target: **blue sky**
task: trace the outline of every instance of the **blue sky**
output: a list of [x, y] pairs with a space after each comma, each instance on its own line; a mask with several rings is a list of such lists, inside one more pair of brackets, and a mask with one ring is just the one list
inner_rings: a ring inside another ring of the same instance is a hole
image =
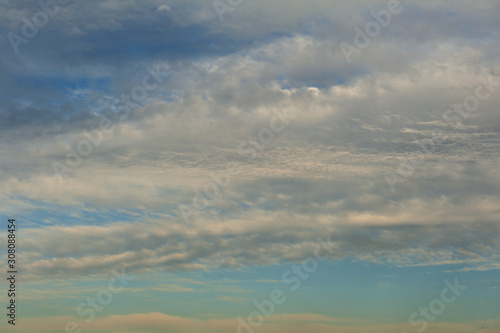
[[[71, 1], [64, 5], [48, 0], [45, 10], [35, 1], [0, 0], [0, 218], [18, 220], [19, 291], [19, 315], [16, 327], [0, 321], [0, 328], [23, 333], [81, 331], [98, 333], [209, 332], [423, 332], [500, 333], [498, 315], [500, 286], [499, 123], [500, 88], [499, 1], [347, 1], [111, 0]], [[113, 297], [86, 325], [80, 304], [106, 292]], [[276, 289], [287, 298], [258, 324], [252, 325], [257, 304], [267, 304]], [[108, 288], [118, 271], [135, 277], [118, 293]], [[415, 311], [445, 304], [433, 320], [416, 322]], [[443, 303], [443, 291], [453, 281], [465, 287], [451, 303]], [[0, 245], [6, 258], [6, 230], [0, 230]], [[294, 270], [304, 266], [312, 271], [304, 279]]]

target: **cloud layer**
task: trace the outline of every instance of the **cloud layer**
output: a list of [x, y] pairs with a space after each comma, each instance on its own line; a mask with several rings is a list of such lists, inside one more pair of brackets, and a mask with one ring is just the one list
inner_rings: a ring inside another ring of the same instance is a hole
[[[125, 266], [128, 272], [205, 272], [298, 263], [312, 256], [321, 238], [335, 249], [328, 256], [329, 262], [351, 261], [395, 267], [450, 267], [458, 272], [486, 272], [500, 269], [500, 197], [500, 131], [499, 2], [492, 0], [479, 2], [442, 0], [429, 3], [401, 1], [402, 11], [347, 62], [340, 43], [356, 44], [356, 33], [388, 6], [386, 1], [244, 1], [220, 19], [211, 1], [147, 0], [70, 2], [53, 13], [31, 38], [22, 31], [43, 9], [34, 1], [0, 0], [0, 76], [0, 212], [5, 218], [15, 216], [21, 223], [20, 259], [25, 282], [91, 278]], [[234, 329], [234, 319], [192, 319], [160, 313], [137, 313], [99, 318], [94, 325], [95, 332], [152, 332], [167, 328], [174, 331], [204, 330], [211, 333]], [[261, 332], [295, 332], [368, 331], [367, 322], [339, 323], [337, 319], [317, 314], [282, 314], [271, 318]], [[24, 320], [25, 331], [58, 329], [69, 317]], [[435, 329], [442, 332], [469, 332], [476, 323], [442, 324]], [[191, 291], [190, 287], [170, 282], [157, 287], [166, 292]], [[248, 296], [220, 294], [218, 301], [247, 302]], [[409, 328], [381, 323], [374, 331]], [[13, 48], [12, 32], [28, 40]]]

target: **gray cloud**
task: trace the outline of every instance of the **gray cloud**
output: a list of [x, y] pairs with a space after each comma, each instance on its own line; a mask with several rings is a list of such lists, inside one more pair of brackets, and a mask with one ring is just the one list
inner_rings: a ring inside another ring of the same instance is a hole
[[[8, 158], [0, 160], [1, 207], [5, 214], [20, 214], [30, 222], [23, 248], [28, 276], [44, 278], [91, 274], [123, 264], [132, 269], [192, 270], [300, 260], [312, 254], [317, 238], [332, 230], [337, 250], [331, 259], [350, 258], [405, 266], [462, 263], [472, 269], [493, 269], [498, 256], [499, 121], [500, 87], [456, 130], [442, 120], [450, 104], [461, 103], [481, 84], [480, 77], [498, 80], [498, 3], [489, 0], [473, 6], [467, 1], [437, 1], [430, 4], [412, 3], [348, 65], [338, 45], [341, 41], [352, 43], [355, 25], [364, 26], [371, 9], [382, 10], [386, 2], [360, 1], [338, 4], [320, 0], [307, 3], [251, 1], [241, 5], [220, 22], [209, 1], [188, 5], [181, 1], [143, 1], [96, 1], [67, 5], [15, 56], [7, 39], [1, 40], [0, 73], [5, 79], [0, 82], [0, 153]], [[184, 223], [178, 211], [179, 205], [191, 203], [195, 190], [213, 181], [209, 174], [224, 171], [228, 162], [240, 162], [242, 172], [231, 179], [231, 185], [194, 218], [194, 230]], [[54, 173], [52, 163], [65, 161], [67, 149], [85, 138], [84, 131], [95, 130], [104, 115], [115, 120], [115, 128], [104, 136], [103, 142], [60, 182]], [[113, 101], [142, 83], [148, 64], [163, 64], [170, 74], [125, 121], [116, 121], [117, 110], [110, 107]], [[268, 125], [277, 110], [294, 114], [293, 122], [250, 162], [237, 151], [240, 144]], [[413, 161], [422, 141], [431, 139], [438, 129], [445, 137], [432, 152], [424, 153], [415, 171], [391, 192], [383, 175], [398, 168], [401, 158]], [[2, 1], [1, 34], [21, 29], [21, 18], [40, 10], [33, 2]], [[464, 21], [474, 29], [463, 31]], [[42, 226], [38, 215], [48, 222]]]

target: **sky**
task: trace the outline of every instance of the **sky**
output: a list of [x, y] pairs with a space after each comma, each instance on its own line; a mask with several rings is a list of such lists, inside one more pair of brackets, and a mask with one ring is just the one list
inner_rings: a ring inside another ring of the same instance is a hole
[[[499, 333], [500, 285], [500, 117], [500, 2], [495, 0], [472, 1], [362, 0], [250, 0], [40, 0], [0, 0], [0, 210], [1, 284], [2, 332], [39, 333], [85, 332], [92, 333], [226, 333], [380, 332]], [[16, 218], [16, 325], [8, 324], [7, 219]]]

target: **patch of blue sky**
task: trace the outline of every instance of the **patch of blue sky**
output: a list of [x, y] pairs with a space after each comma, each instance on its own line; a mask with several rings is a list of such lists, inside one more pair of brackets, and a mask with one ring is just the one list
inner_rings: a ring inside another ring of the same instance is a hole
[[163, 214], [155, 212], [147, 212], [142, 209], [132, 208], [127, 209], [123, 208], [118, 209], [104, 208], [94, 208], [90, 205], [83, 204], [69, 208], [62, 205], [49, 204], [42, 201], [21, 197], [16, 198], [22, 200], [32, 209], [26, 209], [13, 218], [23, 222], [23, 226], [31, 228], [41, 228], [52, 225], [74, 226], [83, 224], [86, 225], [103, 225], [115, 222], [136, 222], [139, 215], [142, 220], [157, 218]]
[[[202, 279], [206, 281], [229, 280], [234, 284], [253, 291], [250, 298], [260, 300], [266, 299], [274, 288], [283, 289], [289, 300], [277, 309], [279, 313], [294, 313], [307, 312], [314, 304], [314, 313], [337, 317], [346, 317], [383, 318], [387, 320], [399, 319], [406, 320], [410, 314], [421, 306], [428, 306], [429, 302], [438, 297], [445, 286], [443, 282], [447, 278], [451, 283], [457, 276], [459, 284], [467, 285], [471, 292], [464, 291], [454, 304], [454, 310], [442, 315], [442, 320], [453, 319], [457, 312], [466, 320], [477, 318], [478, 313], [469, 313], [474, 309], [468, 304], [478, 304], [482, 302], [497, 302], [499, 291], [488, 297], [477, 292], [477, 280], [494, 278], [495, 272], [473, 272], [445, 273], [440, 270], [449, 270], [451, 265], [408, 267], [398, 267], [361, 262], [346, 259], [336, 263], [321, 262], [315, 272], [309, 273], [308, 279], [300, 279], [300, 286], [296, 291], [290, 290], [296, 282], [283, 282], [282, 277], [285, 272], [291, 269], [293, 265], [301, 265], [303, 262], [276, 265], [264, 267], [248, 266], [241, 270], [216, 270], [204, 273]], [[491, 318], [493, 310], [483, 314], [481, 318]], [[287, 277], [291, 279], [298, 277], [292, 272]], [[483, 290], [498, 290], [482, 287]], [[431, 270], [438, 273], [429, 274]]]
[[[95, 298], [98, 292], [107, 289], [109, 281], [114, 278], [113, 272], [109, 271], [107, 275], [94, 276], [88, 277], [79, 277], [78, 279], [51, 281], [31, 282], [25, 282], [23, 285], [24, 292], [28, 293], [23, 301], [23, 307], [27, 313], [33, 317], [44, 316], [50, 316], [55, 312], [63, 316], [77, 316], [76, 309], [82, 303], [86, 303], [88, 297]], [[121, 293], [113, 294], [113, 308], [120, 306], [117, 304], [126, 299], [136, 300], [137, 298], [133, 292], [136, 285], [136, 280], [131, 280]], [[117, 288], [122, 287], [117, 283]], [[126, 297], [127, 294], [133, 297]], [[125, 311], [119, 314], [128, 313]]]
[[[497, 308], [500, 290], [485, 287], [498, 284], [498, 276], [493, 272], [478, 272], [444, 273], [440, 270], [449, 269], [449, 265], [438, 266], [400, 267], [344, 260], [336, 263], [326, 262], [320, 263], [317, 270], [309, 274], [308, 278], [301, 281], [297, 291], [290, 290], [294, 283], [284, 283], [281, 276], [294, 265], [301, 265], [301, 262], [267, 266], [248, 266], [243, 269], [216, 269], [208, 271], [161, 272], [142, 274], [121, 293], [113, 296], [118, 302], [114, 301], [113, 306], [97, 316], [126, 314], [132, 310], [139, 313], [158, 312], [187, 317], [203, 318], [208, 313], [216, 313], [223, 317], [235, 317], [255, 310], [253, 300], [260, 302], [269, 298], [269, 293], [274, 289], [281, 289], [288, 300], [276, 307], [276, 313], [314, 313], [339, 318], [361, 318], [383, 322], [398, 321], [405, 322], [410, 314], [422, 307], [427, 307], [432, 300], [440, 297], [441, 290], [445, 287], [443, 280], [447, 279], [452, 282], [456, 276], [460, 284], [467, 285], [470, 293], [466, 291], [439, 317], [439, 321], [474, 320], [494, 317]], [[72, 291], [65, 296], [59, 296], [49, 302], [50, 306], [59, 308], [59, 314], [71, 315], [78, 304], [93, 296], [107, 284], [111, 275], [71, 281], [60, 281], [44, 282], [44, 288], [39, 288], [40, 283], [27, 284], [25, 288]], [[42, 309], [36, 310], [37, 300], [24, 301], [26, 308], [34, 307], [30, 313], [49, 315], [50, 311], [44, 314]], [[476, 310], [481, 303], [481, 311]], [[297, 277], [292, 274], [288, 277]]]

